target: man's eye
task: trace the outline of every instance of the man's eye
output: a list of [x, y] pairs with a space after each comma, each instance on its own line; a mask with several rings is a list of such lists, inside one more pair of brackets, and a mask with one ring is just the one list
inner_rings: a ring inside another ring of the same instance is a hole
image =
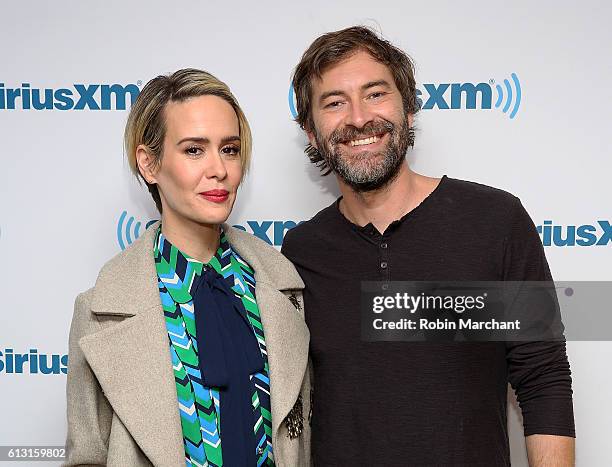
[[342, 103], [342, 101], [332, 101], [325, 105], [325, 108], [334, 108], [339, 107]]
[[385, 95], [386, 95], [386, 93], [381, 91], [377, 92], [375, 92], [369, 95], [369, 99], [370, 98], [376, 99], [381, 97]]

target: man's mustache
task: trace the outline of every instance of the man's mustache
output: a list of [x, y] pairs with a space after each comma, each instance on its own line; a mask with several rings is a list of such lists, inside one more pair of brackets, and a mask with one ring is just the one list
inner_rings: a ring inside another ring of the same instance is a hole
[[352, 125], [348, 125], [344, 127], [336, 129], [330, 134], [329, 141], [332, 144], [345, 143], [352, 140], [363, 139], [373, 136], [380, 135], [386, 133], [393, 133], [395, 126], [392, 122], [385, 120], [379, 120], [366, 123], [363, 127], [359, 128]]

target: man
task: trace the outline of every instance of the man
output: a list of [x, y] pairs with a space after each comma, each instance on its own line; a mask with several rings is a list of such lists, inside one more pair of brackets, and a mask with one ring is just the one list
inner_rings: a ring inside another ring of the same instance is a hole
[[306, 284], [305, 299], [306, 320], [311, 332], [311, 355], [314, 378], [312, 424], [314, 465], [371, 465], [510, 466], [506, 411], [507, 384], [514, 386], [522, 411], [529, 459], [532, 466], [573, 466], [574, 438], [571, 378], [564, 342], [491, 342], [449, 343], [363, 342], [360, 335], [360, 285], [362, 281], [529, 281], [552, 280], [536, 228], [517, 198], [501, 190], [450, 178], [434, 179], [412, 172], [404, 157], [414, 141], [413, 120], [418, 109], [412, 62], [403, 52], [365, 27], [353, 27], [321, 36], [307, 49], [295, 71], [293, 82], [297, 99], [297, 121], [310, 138], [306, 153], [325, 173], [333, 173], [338, 181], [341, 198], [287, 234], [282, 251], [295, 264]]

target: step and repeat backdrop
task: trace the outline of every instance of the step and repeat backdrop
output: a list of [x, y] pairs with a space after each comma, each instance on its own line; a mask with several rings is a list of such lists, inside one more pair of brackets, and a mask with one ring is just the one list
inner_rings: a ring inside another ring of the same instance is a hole
[[[339, 195], [333, 177], [322, 178], [302, 152], [306, 139], [293, 120], [296, 108], [289, 78], [304, 49], [321, 33], [356, 24], [370, 25], [414, 57], [422, 111], [417, 115], [416, 147], [407, 154], [413, 169], [427, 175], [461, 178], [499, 187], [518, 195], [538, 227], [554, 277], [563, 281], [612, 280], [612, 247], [611, 146], [609, 140], [612, 71], [610, 57], [612, 6], [604, 1], [432, 2], [367, 1], [251, 2], [180, 1], [87, 2], [63, 0], [53, 2], [9, 1], [2, 4], [0, 79], [0, 307], [0, 445], [62, 446], [65, 440], [65, 392], [68, 333], [75, 295], [93, 286], [100, 266], [134, 241], [158, 215], [149, 194], [129, 173], [121, 143], [127, 112], [147, 80], [188, 66], [208, 70], [230, 85], [252, 125], [254, 146], [252, 169], [241, 188], [230, 222], [280, 248], [286, 231], [328, 205]], [[574, 379], [578, 466], [606, 466], [612, 463], [608, 440], [612, 434], [611, 373], [612, 345], [605, 341], [567, 343]], [[509, 390], [509, 425], [513, 465], [527, 466], [519, 411]]]

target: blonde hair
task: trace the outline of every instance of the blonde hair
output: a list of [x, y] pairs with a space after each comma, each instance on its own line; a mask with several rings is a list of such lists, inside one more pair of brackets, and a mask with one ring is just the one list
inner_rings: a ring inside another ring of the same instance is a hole
[[162, 209], [161, 201], [157, 185], [148, 183], [140, 173], [136, 158], [136, 151], [139, 145], [144, 145], [153, 158], [153, 169], [159, 166], [162, 158], [166, 127], [164, 112], [165, 107], [168, 102], [181, 102], [193, 97], [205, 95], [213, 95], [219, 97], [229, 103], [235, 111], [238, 120], [241, 143], [240, 148], [240, 157], [243, 175], [248, 171], [252, 149], [252, 137], [248, 122], [236, 99], [227, 85], [208, 72], [191, 68], [179, 70], [169, 75], [161, 75], [149, 81], [143, 88], [130, 111], [126, 125], [124, 136], [124, 146], [131, 171], [139, 181], [144, 181], [150, 192], [160, 213]]

